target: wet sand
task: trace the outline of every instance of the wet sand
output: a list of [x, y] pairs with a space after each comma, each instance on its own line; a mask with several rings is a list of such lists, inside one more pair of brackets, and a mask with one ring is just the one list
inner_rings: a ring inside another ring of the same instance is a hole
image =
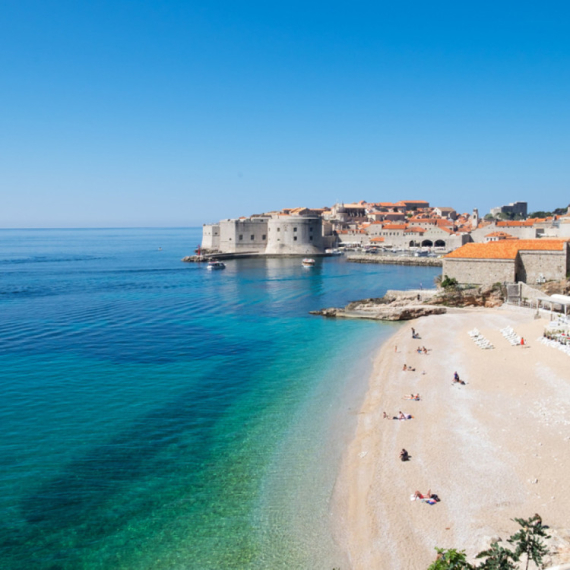
[[[404, 326], [379, 352], [359, 419], [355, 436], [346, 453], [336, 487], [341, 539], [353, 569], [409, 570], [426, 568], [435, 559], [435, 546], [465, 549], [470, 557], [488, 545], [490, 537], [507, 537], [517, 528], [511, 519], [540, 513], [546, 525], [561, 528], [567, 526], [570, 500], [570, 356], [536, 342], [548, 320], [535, 320], [532, 312], [513, 309], [476, 309], [418, 319]], [[509, 324], [528, 341], [527, 347], [512, 347], [499, 331]], [[496, 346], [493, 350], [481, 350], [466, 333], [475, 327]], [[409, 499], [416, 489], [424, 493], [430, 488], [442, 500], [434, 506]], [[393, 417], [400, 411], [414, 415], [412, 421], [383, 420], [383, 410]], [[401, 448], [407, 448], [412, 459], [404, 464], [398, 458]], [[466, 383], [465, 387], [452, 383], [455, 370]], [[413, 391], [422, 397], [419, 402], [402, 399]], [[429, 348], [428, 356], [415, 353], [419, 345]], [[422, 336], [420, 340], [411, 339], [411, 326]], [[417, 371], [402, 371], [404, 363]]]

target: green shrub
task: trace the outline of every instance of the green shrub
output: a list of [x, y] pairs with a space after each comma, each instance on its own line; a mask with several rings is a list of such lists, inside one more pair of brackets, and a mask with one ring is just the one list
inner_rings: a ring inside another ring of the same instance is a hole
[[441, 286], [445, 289], [452, 289], [457, 287], [458, 283], [457, 279], [455, 278], [450, 278], [449, 276], [445, 275], [444, 276], [441, 282]]

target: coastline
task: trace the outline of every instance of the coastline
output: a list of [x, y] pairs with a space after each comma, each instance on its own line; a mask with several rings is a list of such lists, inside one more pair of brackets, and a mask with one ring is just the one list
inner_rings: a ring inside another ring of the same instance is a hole
[[[356, 432], [344, 455], [335, 490], [337, 535], [353, 569], [376, 568], [390, 570], [428, 567], [435, 557], [435, 547], [465, 549], [470, 557], [489, 545], [491, 537], [508, 537], [515, 529], [514, 517], [529, 517], [537, 511], [553, 529], [563, 529], [570, 506], [570, 484], [565, 476], [570, 465], [567, 450], [570, 438], [570, 411], [569, 360], [566, 354], [536, 342], [547, 321], [534, 319], [533, 312], [508, 309], [470, 309], [410, 321], [391, 337], [377, 353], [367, 393], [358, 416]], [[511, 346], [499, 331], [508, 324], [528, 340], [528, 348]], [[477, 348], [466, 332], [476, 327], [495, 345], [494, 351]], [[433, 506], [409, 500], [416, 489], [424, 493], [429, 489], [440, 496], [441, 502]], [[391, 417], [401, 410], [414, 416], [412, 421], [384, 420], [383, 410]], [[412, 460], [403, 464], [397, 457], [403, 447], [409, 451]], [[455, 370], [467, 383], [464, 387], [451, 384]], [[420, 392], [421, 402], [403, 401], [403, 395]], [[426, 345], [429, 355], [417, 355], [415, 348]], [[422, 337], [414, 341], [409, 331], [413, 325]], [[416, 372], [403, 372], [403, 363], [416, 367]]]

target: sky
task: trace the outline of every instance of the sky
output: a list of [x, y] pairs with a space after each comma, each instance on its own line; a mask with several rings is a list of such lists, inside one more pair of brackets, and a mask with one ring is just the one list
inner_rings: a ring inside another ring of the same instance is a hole
[[320, 207], [338, 202], [425, 199], [433, 205], [486, 213], [492, 207], [518, 200], [528, 201], [530, 210], [549, 210], [570, 204], [570, 2], [496, 1], [311, 2], [138, 0], [129, 1], [3, 0], [0, 6], [0, 227], [85, 227], [188, 226], [288, 207]]

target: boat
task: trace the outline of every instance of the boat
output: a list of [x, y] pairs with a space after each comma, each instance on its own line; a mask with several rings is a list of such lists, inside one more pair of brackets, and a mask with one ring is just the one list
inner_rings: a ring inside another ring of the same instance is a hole
[[210, 260], [207, 266], [208, 271], [209, 270], [218, 270], [225, 269], [226, 266], [223, 262], [215, 260]]
[[303, 267], [313, 267], [315, 264], [315, 260], [310, 258], [306, 258], [302, 260], [302, 263]]

